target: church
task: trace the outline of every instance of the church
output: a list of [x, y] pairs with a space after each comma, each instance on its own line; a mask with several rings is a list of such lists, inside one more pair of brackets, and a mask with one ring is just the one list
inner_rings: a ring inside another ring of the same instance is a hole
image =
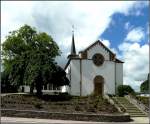
[[88, 47], [81, 51], [77, 54], [76, 52], [74, 36], [73, 32], [72, 39], [71, 52], [69, 56], [68, 57], [68, 61], [65, 67], [65, 71], [69, 80], [70, 80], [70, 86], [68, 90], [68, 91], [71, 95], [80, 96], [84, 96], [93, 94], [97, 95], [112, 94], [116, 94], [117, 92], [117, 88], [118, 86], [123, 84], [123, 63], [121, 60], [117, 59], [116, 54], [114, 53], [108, 48], [100, 41], [99, 40], [88, 46]]

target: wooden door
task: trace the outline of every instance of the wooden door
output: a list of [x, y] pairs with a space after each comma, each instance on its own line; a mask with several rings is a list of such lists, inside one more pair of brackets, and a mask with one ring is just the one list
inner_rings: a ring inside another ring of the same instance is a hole
[[96, 76], [94, 79], [94, 94], [97, 95], [103, 95], [103, 90], [104, 78], [101, 76]]

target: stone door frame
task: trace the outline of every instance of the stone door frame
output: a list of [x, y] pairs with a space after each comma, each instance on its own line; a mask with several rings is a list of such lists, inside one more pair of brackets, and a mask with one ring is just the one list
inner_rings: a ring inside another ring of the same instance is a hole
[[96, 75], [93, 82], [94, 84], [94, 95], [101, 95], [101, 97], [104, 93], [104, 79], [101, 75], [97, 75], [97, 77]]

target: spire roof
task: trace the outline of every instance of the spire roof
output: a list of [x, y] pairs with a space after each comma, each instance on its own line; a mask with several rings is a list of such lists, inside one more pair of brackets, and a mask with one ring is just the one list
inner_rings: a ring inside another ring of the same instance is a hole
[[76, 51], [74, 38], [74, 31], [72, 31], [72, 40], [71, 51], [71, 55], [76, 55]]
[[72, 33], [72, 38], [71, 51], [70, 55], [68, 55], [69, 60], [70, 59], [79, 57], [78, 56], [76, 53], [75, 43], [74, 36], [74, 27], [72, 25], [72, 30], [73, 28]]

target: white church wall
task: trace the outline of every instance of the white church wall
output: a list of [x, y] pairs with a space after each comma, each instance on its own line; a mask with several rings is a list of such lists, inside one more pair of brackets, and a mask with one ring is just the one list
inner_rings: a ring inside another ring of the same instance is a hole
[[107, 93], [111, 94], [115, 94], [115, 75], [114, 77], [115, 67], [114, 62], [110, 61], [105, 61], [102, 66], [96, 66], [94, 65], [92, 60], [81, 60], [83, 61], [82, 64], [82, 95], [85, 96], [90, 94], [93, 93], [94, 89], [94, 84], [93, 79], [94, 81], [95, 76], [99, 75], [103, 76], [104, 80], [104, 94]]
[[98, 44], [92, 47], [92, 48], [88, 50], [87, 55], [88, 55], [88, 59], [92, 59], [93, 55], [96, 53], [100, 53], [104, 56], [105, 60], [109, 60], [109, 52], [103, 48], [103, 47]]
[[26, 93], [30, 92], [30, 86], [26, 85], [23, 85], [20, 87], [21, 91], [24, 86], [24, 92], [28, 92]]
[[93, 82], [92, 84], [94, 72], [92, 66], [89, 64], [93, 64], [91, 62], [91, 60], [82, 60], [82, 95], [85, 96], [91, 94], [93, 91], [94, 87]]
[[[69, 80], [70, 81], [71, 80], [70, 77], [71, 77], [70, 68], [71, 64], [70, 63], [66, 69], [65, 68], [66, 76]], [[70, 86], [63, 86], [62, 90], [63, 92], [67, 92], [70, 93], [71, 91], [70, 90]]]
[[66, 76], [70, 81], [70, 64], [66, 69], [65, 72], [66, 72]]
[[[104, 79], [104, 94], [115, 94], [115, 87], [121, 84], [123, 84], [123, 63], [115, 63], [114, 61], [110, 61], [110, 52], [108, 51], [99, 44], [97, 43], [89, 49], [87, 51], [87, 59], [72, 59], [66, 70], [67, 76], [70, 80], [71, 85], [70, 92], [71, 95], [75, 95], [79, 96], [80, 94], [80, 88], [82, 91], [81, 95], [84, 96], [92, 94], [94, 91], [94, 78], [99, 75], [103, 77]], [[105, 60], [103, 64], [101, 66], [97, 66], [94, 64], [92, 59], [93, 57], [96, 53], [100, 53], [104, 56]], [[81, 66], [82, 77], [80, 77], [80, 68]], [[80, 86], [80, 79], [82, 83], [82, 84], [81, 88]], [[80, 55], [78, 56], [82, 58]], [[81, 61], [81, 65], [80, 63]]]
[[69, 73], [70, 67], [71, 66], [68, 66], [65, 71], [67, 75]]
[[71, 66], [71, 86], [70, 93], [71, 95], [75, 95], [79, 96], [80, 94], [80, 60], [71, 60], [70, 64]]
[[117, 88], [119, 85], [123, 85], [123, 63], [116, 63], [116, 82]]

